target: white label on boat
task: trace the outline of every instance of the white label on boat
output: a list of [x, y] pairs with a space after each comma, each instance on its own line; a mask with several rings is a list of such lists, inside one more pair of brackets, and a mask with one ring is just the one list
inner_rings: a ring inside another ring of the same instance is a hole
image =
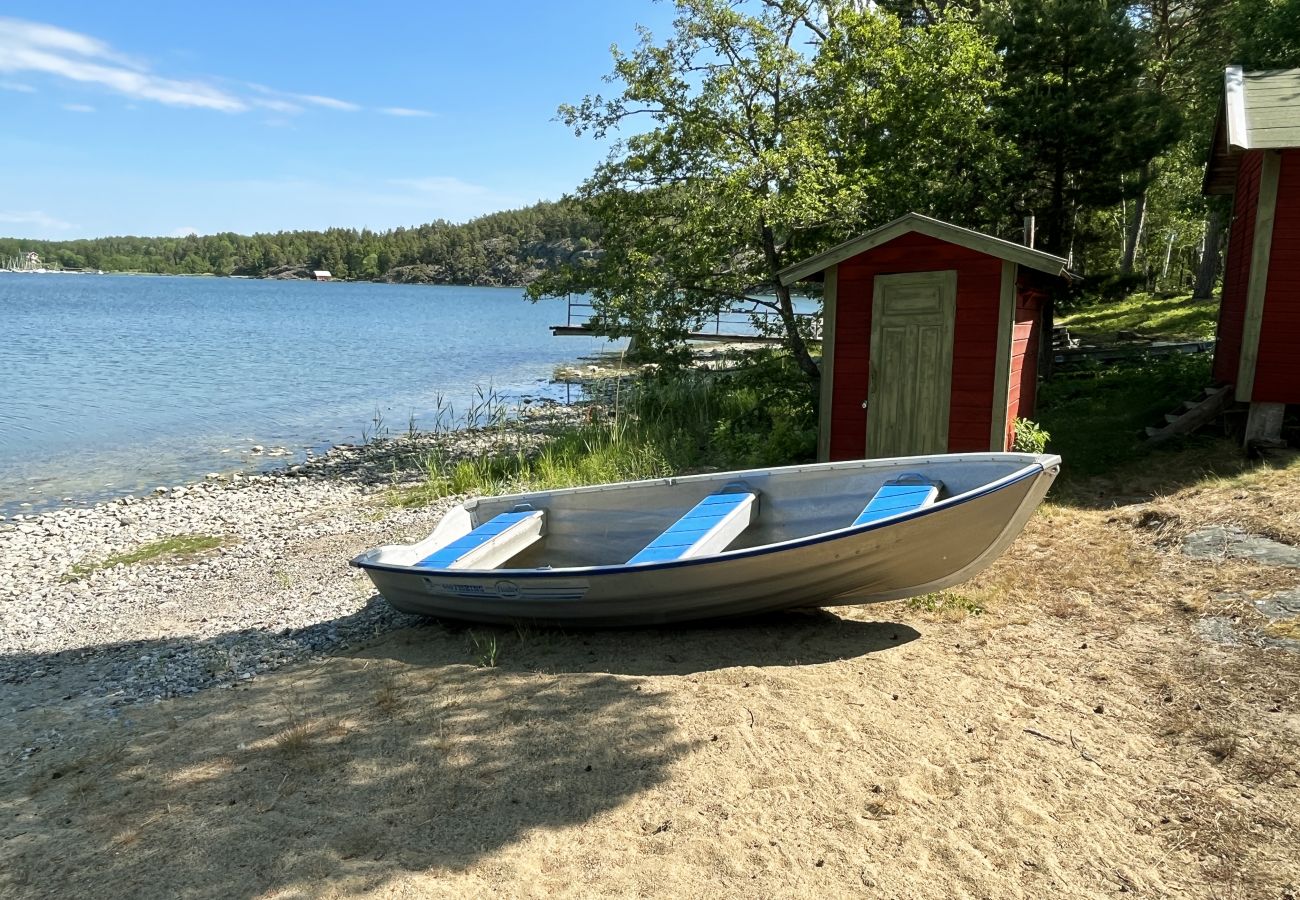
[[559, 581], [549, 579], [536, 583], [499, 580], [493, 583], [448, 581], [426, 576], [423, 580], [427, 588], [432, 592], [450, 596], [512, 600], [550, 600], [557, 601], [582, 599], [589, 590], [589, 583], [584, 579], [574, 579]]

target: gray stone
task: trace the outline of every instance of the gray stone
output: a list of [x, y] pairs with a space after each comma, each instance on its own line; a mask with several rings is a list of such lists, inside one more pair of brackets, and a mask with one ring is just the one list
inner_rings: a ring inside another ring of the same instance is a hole
[[1300, 616], [1300, 588], [1280, 592], [1254, 602], [1256, 609], [1262, 614], [1272, 619], [1287, 619]]
[[1221, 560], [1230, 558], [1251, 560], [1265, 565], [1300, 568], [1300, 549], [1257, 535], [1252, 535], [1234, 526], [1209, 526], [1187, 535], [1183, 540], [1182, 547], [1184, 554], [1195, 558]]
[[1215, 643], [1230, 646], [1236, 646], [1242, 643], [1241, 638], [1235, 627], [1232, 618], [1217, 616], [1212, 616], [1199, 619], [1195, 624], [1195, 629], [1203, 639]]

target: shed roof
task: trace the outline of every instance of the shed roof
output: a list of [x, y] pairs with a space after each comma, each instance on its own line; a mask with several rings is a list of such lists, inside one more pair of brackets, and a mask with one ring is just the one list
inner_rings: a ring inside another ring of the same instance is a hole
[[1054, 275], [1067, 274], [1067, 260], [1051, 254], [915, 213], [908, 213], [898, 219], [801, 262], [785, 268], [778, 273], [781, 283], [787, 285], [823, 271], [831, 266], [911, 232], [916, 232]]
[[1259, 149], [1300, 148], [1300, 68], [1246, 72], [1239, 66], [1230, 66], [1225, 70], [1224, 91], [1219, 110], [1203, 188], [1206, 194], [1226, 194], [1234, 191], [1237, 166], [1242, 152]]

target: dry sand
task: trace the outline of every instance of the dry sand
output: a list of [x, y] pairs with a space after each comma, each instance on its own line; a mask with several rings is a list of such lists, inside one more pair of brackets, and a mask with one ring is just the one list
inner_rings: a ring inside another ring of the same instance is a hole
[[[114, 721], [89, 721], [58, 699], [0, 722], [0, 897], [247, 897], [614, 896], [1149, 897], [1300, 897], [1300, 653], [1248, 640], [1266, 626], [1248, 599], [1300, 585], [1300, 571], [1184, 558], [1177, 541], [1198, 524], [1229, 523], [1300, 545], [1300, 464], [1230, 479], [1197, 481], [1150, 502], [1109, 510], [1105, 504], [1046, 505], [1005, 558], [978, 580], [932, 602], [877, 604], [718, 626], [588, 633], [427, 625], [395, 632], [371, 645], [196, 696], [125, 708]], [[1233, 647], [1205, 642], [1195, 624], [1208, 614], [1228, 616], [1245, 639]], [[54, 747], [26, 758], [13, 752], [35, 733], [62, 735]]]

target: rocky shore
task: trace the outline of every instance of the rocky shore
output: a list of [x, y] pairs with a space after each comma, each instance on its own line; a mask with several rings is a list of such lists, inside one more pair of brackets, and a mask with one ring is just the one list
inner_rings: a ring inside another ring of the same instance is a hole
[[[365, 574], [346, 565], [351, 557], [376, 544], [411, 540], [426, 534], [454, 498], [423, 508], [402, 508], [391, 501], [398, 491], [425, 478], [420, 464], [435, 450], [447, 458], [536, 444], [554, 427], [580, 413], [572, 407], [548, 406], [504, 427], [438, 434], [417, 434], [355, 446], [339, 446], [318, 458], [263, 474], [235, 475], [161, 489], [146, 497], [125, 497], [89, 508], [69, 508], [0, 522], [0, 712], [28, 709], [50, 702], [74, 703], [109, 714], [121, 706], [237, 684], [272, 669], [354, 643], [417, 620], [394, 611], [376, 595]], [[203, 537], [220, 546], [191, 555], [101, 567], [104, 562], [166, 538]]]

